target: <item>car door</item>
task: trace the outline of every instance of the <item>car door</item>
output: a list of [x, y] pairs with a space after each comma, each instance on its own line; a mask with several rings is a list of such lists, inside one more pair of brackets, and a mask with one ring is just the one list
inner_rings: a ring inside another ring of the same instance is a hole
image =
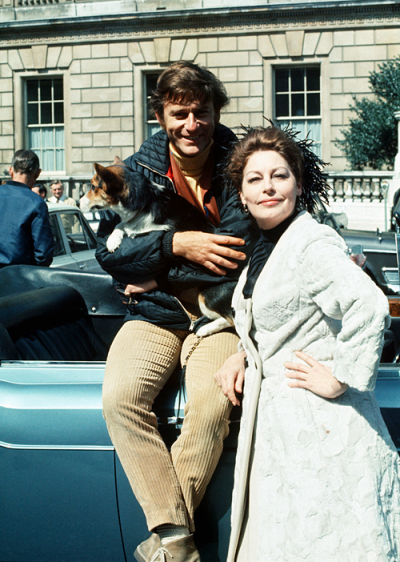
[[45, 361], [2, 361], [0, 367], [0, 423], [1, 431], [0, 454], [0, 491], [1, 519], [0, 561], [5, 562], [68, 562], [85, 561], [124, 562], [125, 558], [120, 530], [115, 478], [115, 454], [102, 414], [101, 391], [105, 365], [103, 361], [90, 363]]
[[50, 214], [50, 223], [52, 228], [55, 245], [54, 256], [51, 267], [67, 269], [76, 269], [82, 271], [102, 271], [95, 257], [95, 250], [97, 245], [96, 238], [89, 225], [83, 215], [78, 209], [73, 207], [69, 208], [64, 207], [60, 209], [51, 209]]

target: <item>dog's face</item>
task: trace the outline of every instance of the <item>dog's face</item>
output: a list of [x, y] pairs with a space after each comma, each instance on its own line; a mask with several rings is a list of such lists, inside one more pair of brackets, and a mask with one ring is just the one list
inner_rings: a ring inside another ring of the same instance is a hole
[[126, 167], [124, 163], [119, 157], [115, 156], [113, 165], [106, 167], [94, 162], [94, 167], [96, 172], [91, 181], [91, 189], [80, 199], [80, 207], [84, 213], [97, 209], [107, 209], [118, 205], [122, 199], [127, 197], [129, 188], [125, 180], [125, 173]]

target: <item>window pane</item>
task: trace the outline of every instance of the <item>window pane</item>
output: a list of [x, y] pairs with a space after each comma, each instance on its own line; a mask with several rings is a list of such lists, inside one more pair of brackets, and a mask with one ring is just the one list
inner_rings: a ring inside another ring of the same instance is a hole
[[320, 89], [320, 72], [319, 68], [308, 68], [307, 71], [307, 90], [310, 91], [319, 91]]
[[54, 132], [52, 128], [43, 128], [42, 131], [42, 142], [43, 148], [53, 148], [54, 146]]
[[290, 126], [290, 128], [292, 124], [290, 120], [280, 120], [278, 124], [278, 125], [281, 129], [285, 129], [285, 127]]
[[320, 115], [320, 94], [318, 93], [313, 93], [311, 94], [307, 94], [307, 115], [313, 116]]
[[292, 94], [291, 99], [292, 97], [292, 116], [304, 116], [305, 114], [304, 109], [304, 95], [302, 94]]
[[307, 136], [306, 122], [302, 120], [298, 120], [300, 121], [293, 121], [292, 123], [292, 127], [294, 131], [299, 131], [299, 135], [298, 137], [299, 139], [303, 139]]
[[158, 122], [156, 123], [149, 123], [147, 127], [148, 135], [147, 139], [156, 133], [161, 130], [161, 127]]
[[290, 116], [289, 115], [289, 95], [287, 94], [280, 94], [276, 96], [276, 117]]
[[55, 147], [58, 148], [64, 148], [64, 128], [58, 127], [56, 128], [55, 129]]
[[51, 124], [52, 122], [52, 110], [51, 103], [42, 103], [41, 106], [41, 124]]
[[46, 101], [51, 100], [51, 80], [40, 80], [40, 97], [41, 101]]
[[31, 101], [37, 101], [38, 99], [38, 81], [36, 80], [30, 80], [28, 81], [27, 82], [27, 96], [28, 102]]
[[34, 124], [38, 124], [38, 104], [34, 103], [30, 103], [29, 105], [28, 103], [28, 112], [27, 119], [28, 125]]
[[65, 149], [57, 149], [55, 154], [56, 158], [56, 164], [55, 171], [62, 171], [65, 169], [64, 150]]
[[155, 118], [150, 108], [149, 102], [153, 91], [155, 90], [159, 74], [146, 74], [145, 78], [146, 84], [145, 86], [146, 90], [146, 109], [147, 121], [148, 121]]
[[310, 134], [310, 138], [316, 142], [321, 142], [321, 122], [318, 120], [309, 120], [308, 123], [308, 130]]
[[49, 217], [50, 225], [52, 230], [54, 245], [54, 257], [67, 254], [61, 236], [61, 235], [56, 215], [50, 214]]
[[88, 249], [96, 249], [97, 247], [97, 241], [93, 239], [90, 232], [88, 230], [87, 226], [84, 222], [81, 216], [78, 215], [79, 221], [79, 232], [82, 232], [83, 238], [84, 239]]
[[284, 69], [277, 69], [275, 74], [276, 78], [276, 92], [288, 92], [289, 88], [289, 71]]
[[64, 121], [63, 106], [63, 102], [57, 102], [55, 103], [54, 104], [54, 123], [63, 123]]
[[89, 250], [94, 244], [90, 244], [85, 234], [84, 227], [77, 213], [62, 213], [60, 216], [66, 232], [68, 236], [68, 240], [72, 254], [73, 253]]
[[28, 140], [30, 149], [35, 150], [39, 149], [41, 148], [41, 144], [40, 140], [41, 136], [40, 134], [41, 132], [39, 128], [30, 128], [28, 132], [29, 134], [29, 138]]
[[300, 91], [304, 91], [304, 69], [292, 69], [291, 72], [291, 90], [296, 92]]
[[56, 79], [53, 81], [54, 93], [53, 91], [54, 99], [55, 100], [63, 100], [63, 80], [61, 79]]
[[76, 213], [62, 212], [60, 215], [61, 221], [64, 227], [65, 231], [68, 236], [68, 240], [70, 247], [72, 253], [88, 249], [85, 238], [81, 232], [81, 228], [79, 219]]
[[54, 152], [52, 149], [44, 149], [42, 150], [41, 163], [42, 169], [45, 171], [55, 171]]

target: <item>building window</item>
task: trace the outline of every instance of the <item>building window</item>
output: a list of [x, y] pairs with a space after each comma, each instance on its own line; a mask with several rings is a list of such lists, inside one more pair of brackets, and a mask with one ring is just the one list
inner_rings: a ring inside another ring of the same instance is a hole
[[144, 76], [144, 83], [145, 93], [144, 97], [145, 103], [145, 109], [144, 113], [146, 117], [145, 134], [146, 138], [150, 138], [154, 134], [160, 130], [161, 128], [155, 116], [152, 112], [150, 108], [150, 99], [152, 93], [156, 87], [157, 80], [160, 74], [161, 73], [146, 73]]
[[30, 79], [26, 81], [26, 100], [27, 106], [26, 113], [28, 144], [30, 149], [38, 154], [42, 170], [48, 172], [65, 171], [65, 165], [64, 109], [63, 78], [47, 79]]
[[280, 68], [275, 68], [275, 117], [280, 126], [284, 126], [289, 125], [300, 132], [300, 139], [308, 135], [315, 143], [314, 150], [321, 158], [321, 103], [320, 80], [320, 67], [312, 66], [314, 67], [302, 67]]

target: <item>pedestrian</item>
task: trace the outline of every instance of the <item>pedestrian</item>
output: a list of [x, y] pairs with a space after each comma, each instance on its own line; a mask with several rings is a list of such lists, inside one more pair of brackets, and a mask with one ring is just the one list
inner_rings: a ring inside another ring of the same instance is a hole
[[47, 266], [51, 265], [54, 244], [47, 206], [44, 200], [40, 198], [31, 190], [41, 172], [38, 156], [32, 151], [20, 149], [14, 154], [9, 171], [11, 179], [0, 186], [0, 267], [15, 264], [25, 264]]
[[242, 273], [234, 293], [235, 324], [241, 340], [241, 349], [216, 373], [216, 380], [226, 396], [237, 404], [244, 387], [243, 410], [236, 463], [232, 513], [232, 526], [228, 562], [397, 562], [400, 558], [400, 466], [398, 454], [383, 420], [373, 391], [386, 327], [389, 323], [387, 298], [363, 271], [348, 257], [343, 239], [330, 227], [317, 223], [311, 216], [318, 195], [324, 196], [327, 187], [321, 171], [321, 162], [311, 151], [307, 141], [297, 141], [293, 133], [271, 126], [250, 130], [234, 149], [227, 168], [228, 179], [237, 191], [246, 210], [260, 228], [261, 236], [251, 258], [249, 268]]
[[[212, 375], [236, 349], [238, 340], [234, 330], [230, 329], [199, 339], [190, 328], [201, 313], [190, 297], [190, 290], [200, 286], [221, 283], [226, 277], [237, 278], [251, 249], [255, 233], [237, 203], [236, 195], [223, 189], [219, 169], [236, 137], [229, 129], [219, 124], [220, 111], [228, 102], [225, 87], [210, 71], [183, 60], [172, 65], [161, 74], [151, 98], [152, 107], [162, 130], [146, 141], [137, 153], [124, 161], [127, 165], [164, 189], [174, 190], [198, 207], [217, 228], [216, 234], [197, 232], [152, 231], [131, 239], [126, 237], [114, 253], [107, 252], [104, 222], [99, 225], [97, 255], [101, 266], [119, 281], [128, 285], [126, 291], [132, 295], [127, 320], [112, 344], [107, 361], [103, 390], [104, 413], [110, 435], [133, 490], [145, 514], [151, 536], [136, 548], [135, 557], [138, 562], [162, 561], [195, 562], [201, 560], [193, 538], [194, 513], [202, 499], [221, 454], [224, 440], [228, 433], [231, 404], [218, 390]], [[186, 386], [188, 399], [181, 433], [169, 452], [158, 431], [156, 417], [152, 409], [153, 402], [181, 360], [186, 364]]]
[[32, 191], [36, 193], [42, 197], [42, 199], [46, 200], [47, 198], [47, 190], [45, 186], [41, 183], [34, 183], [36, 184], [32, 187]]
[[64, 195], [64, 186], [62, 182], [58, 179], [51, 182], [50, 188], [52, 195], [48, 200], [51, 203], [61, 203], [73, 206], [77, 206], [76, 201], [72, 198]]

